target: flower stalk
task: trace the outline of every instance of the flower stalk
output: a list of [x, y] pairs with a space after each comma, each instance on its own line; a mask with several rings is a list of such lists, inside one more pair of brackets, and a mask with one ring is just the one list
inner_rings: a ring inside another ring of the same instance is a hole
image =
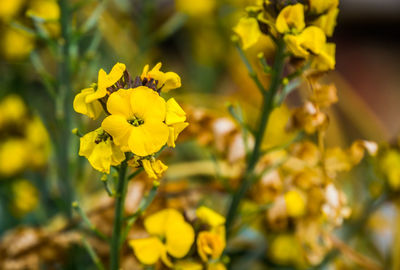
[[[271, 80], [269, 90], [265, 92], [262, 92], [263, 96], [262, 112], [261, 113], [257, 133], [256, 131], [255, 145], [249, 159], [243, 181], [238, 189], [234, 194], [228, 210], [226, 224], [226, 229], [227, 237], [231, 236], [233, 225], [235, 221], [240, 203], [243, 198], [250, 187], [252, 183], [252, 178], [254, 169], [260, 157], [261, 151], [261, 146], [270, 115], [274, 107], [274, 99], [276, 94], [279, 89], [284, 66], [285, 54], [285, 48], [283, 40], [277, 40], [277, 48], [275, 61], [271, 73]], [[255, 74], [252, 69], [248, 72]], [[244, 53], [240, 50], [242, 55]]]
[[124, 205], [127, 189], [127, 184], [128, 182], [126, 177], [127, 165], [127, 160], [121, 163], [119, 170], [119, 175], [118, 184], [115, 196], [116, 201], [115, 208], [115, 214], [113, 228], [112, 237], [110, 245], [111, 246], [110, 253], [110, 270], [119, 270], [119, 264], [120, 250], [121, 248], [120, 243], [122, 227], [124, 219], [123, 215], [124, 211]]

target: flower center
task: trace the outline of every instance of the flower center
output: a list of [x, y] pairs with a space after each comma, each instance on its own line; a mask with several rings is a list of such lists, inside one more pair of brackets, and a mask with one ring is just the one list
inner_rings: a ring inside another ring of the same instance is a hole
[[102, 142], [107, 141], [107, 139], [111, 138], [111, 136], [107, 133], [104, 131], [102, 133], [98, 134], [96, 140], [95, 138], [95, 143], [98, 144]]
[[136, 116], [133, 117], [135, 118], [128, 120], [128, 123], [136, 127], [141, 125], [144, 124], [144, 120], [141, 119]]

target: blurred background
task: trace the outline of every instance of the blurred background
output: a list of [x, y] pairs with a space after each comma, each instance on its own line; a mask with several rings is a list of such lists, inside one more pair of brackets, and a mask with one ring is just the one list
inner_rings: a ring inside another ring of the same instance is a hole
[[[125, 63], [133, 76], [140, 75], [144, 65], [163, 62], [163, 70], [177, 72], [182, 78], [182, 88], [175, 92], [176, 99], [183, 104], [205, 108], [217, 115], [227, 115], [225, 103], [239, 101], [250, 121], [254, 121], [254, 112], [260, 102], [260, 96], [231, 42], [232, 28], [243, 14], [245, 6], [253, 4], [251, 0], [139, 0], [69, 1], [72, 9], [67, 23], [70, 36], [68, 54], [63, 49], [66, 41], [62, 37], [65, 30], [59, 22], [60, 10], [57, 0], [5, 0], [0, 3], [0, 238], [21, 225], [37, 226], [51, 223], [64, 211], [65, 216], [71, 215], [68, 206], [72, 197], [84, 198], [86, 194], [98, 191], [101, 184], [92, 185], [92, 180], [101, 177], [92, 172], [83, 158], [77, 158], [78, 138], [68, 135], [74, 126], [86, 131], [95, 127], [72, 111], [72, 97], [97, 79], [97, 71], [102, 67], [108, 72], [116, 62]], [[349, 146], [354, 139], [364, 139], [397, 144], [400, 127], [400, 2], [396, 0], [341, 0], [337, 28], [332, 40], [337, 44], [336, 69], [324, 79], [337, 85], [339, 100], [330, 113], [331, 125], [328, 131], [328, 145]], [[398, 212], [394, 204], [388, 203], [369, 221], [374, 232], [368, 245], [361, 243], [362, 250], [374, 258], [384, 261], [400, 248], [392, 249], [394, 239], [400, 237]], [[363, 177], [356, 173], [349, 188], [350, 204], [362, 203], [355, 194]], [[262, 46], [248, 51], [249, 57], [255, 61], [257, 52], [264, 51], [267, 56], [272, 53], [272, 42], [266, 39]], [[197, 157], [183, 145], [176, 160]], [[74, 195], [70, 194], [72, 189], [58, 179], [68, 177], [78, 192]], [[0, 248], [0, 257], [5, 254], [5, 241]], [[295, 104], [298, 97], [290, 97], [289, 101]], [[72, 165], [74, 173], [65, 175]], [[67, 67], [64, 62], [66, 54], [69, 58]], [[65, 163], [66, 158], [72, 160], [71, 164]]]

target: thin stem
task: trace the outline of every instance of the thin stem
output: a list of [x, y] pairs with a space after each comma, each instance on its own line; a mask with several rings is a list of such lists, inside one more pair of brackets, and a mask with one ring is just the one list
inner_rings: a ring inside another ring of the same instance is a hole
[[128, 176], [128, 180], [130, 180], [137, 176], [138, 175], [143, 171], [143, 168], [140, 168], [138, 169], [134, 172], [132, 173]]
[[249, 159], [244, 178], [239, 188], [233, 196], [227, 215], [226, 226], [227, 237], [229, 237], [232, 232], [232, 227], [236, 218], [238, 209], [241, 201], [252, 183], [253, 171], [260, 157], [262, 143], [269, 118], [274, 106], [274, 98], [279, 88], [284, 66], [284, 53], [285, 49], [283, 41], [281, 39], [277, 44], [277, 49], [275, 61], [271, 73], [271, 83], [268, 92], [265, 92], [263, 96], [263, 102], [261, 115], [258, 127], [258, 132], [256, 133], [255, 144], [253, 151]]
[[100, 238], [106, 241], [108, 241], [108, 238], [101, 232], [97, 229], [95, 225], [91, 222], [89, 218], [77, 202], [76, 201], [72, 203], [73, 208], [76, 210], [84, 222], [92, 232], [98, 236]]
[[253, 80], [263, 95], [267, 92], [266, 91], [264, 87], [258, 77], [256, 72], [254, 70], [243, 50], [238, 42], [235, 42], [235, 45], [241, 58], [241, 59], [245, 65], [249, 73], [249, 75]]
[[115, 196], [116, 200], [114, 221], [112, 237], [111, 241], [110, 260], [110, 270], [119, 270], [120, 248], [121, 231], [124, 217], [123, 217], [125, 197], [126, 197], [127, 185], [128, 182], [126, 178], [127, 164], [127, 160], [120, 164], [119, 173], [119, 177], [118, 184]]
[[96, 266], [98, 270], [105, 270], [105, 268], [102, 263], [100, 259], [89, 242], [85, 239], [87, 238], [82, 237], [82, 241], [84, 246], [87, 251], [93, 262]]
[[58, 163], [57, 169], [59, 181], [60, 194], [63, 194], [66, 208], [65, 210], [69, 217], [72, 215], [71, 206], [73, 195], [73, 190], [71, 186], [69, 152], [71, 148], [70, 145], [72, 98], [70, 66], [70, 31], [69, 27], [70, 23], [70, 19], [69, 0], [59, 0], [59, 4], [61, 12], [60, 20], [61, 26], [61, 35], [63, 40], [62, 47], [62, 56], [59, 64], [60, 68], [59, 77], [59, 90], [55, 101], [56, 103], [56, 118], [59, 129], [56, 138], [57, 163]]
[[146, 210], [153, 201], [157, 193], [158, 188], [159, 186], [159, 182], [155, 181], [153, 182], [153, 186], [152, 188], [146, 197], [142, 199], [139, 206], [137, 211], [133, 214], [130, 216], [126, 217], [127, 222], [126, 226], [123, 233], [122, 232], [121, 242], [120, 244], [122, 245], [126, 238], [130, 230], [136, 221]]

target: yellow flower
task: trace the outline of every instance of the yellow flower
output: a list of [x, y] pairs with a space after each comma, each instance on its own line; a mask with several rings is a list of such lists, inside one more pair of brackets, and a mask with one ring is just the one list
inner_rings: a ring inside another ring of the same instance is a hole
[[146, 218], [144, 222], [145, 230], [152, 236], [146, 238], [130, 240], [129, 244], [133, 249], [136, 256], [141, 263], [148, 265], [155, 264], [160, 258], [167, 266], [172, 267], [172, 263], [168, 257], [167, 253], [173, 257], [178, 259], [184, 257], [190, 249], [194, 241], [194, 231], [190, 224], [185, 221], [183, 215], [174, 209], [164, 209]]
[[94, 100], [90, 102], [86, 102], [88, 96], [92, 96], [95, 92], [96, 91], [92, 88], [88, 88], [81, 90], [81, 92], [75, 96], [73, 103], [73, 107], [76, 112], [86, 115], [94, 120], [98, 118], [102, 111], [102, 107], [101, 103], [97, 100]]
[[332, 8], [334, 8], [338, 6], [339, 4], [339, 0], [309, 0], [309, 3], [311, 12], [318, 14], [321, 14]]
[[1, 101], [0, 106], [0, 126], [2, 126], [19, 121], [27, 117], [27, 108], [25, 104], [22, 99], [18, 96], [14, 94], [11, 94], [6, 97]]
[[286, 6], [279, 14], [276, 20], [276, 29], [281, 33], [293, 32], [294, 33], [299, 33], [305, 28], [304, 13], [304, 7], [302, 4], [298, 3], [298, 4]]
[[209, 208], [204, 206], [200, 206], [196, 211], [196, 215], [199, 220], [211, 226], [211, 227], [215, 227], [220, 226], [225, 224], [225, 217], [221, 215], [213, 210]]
[[168, 126], [169, 130], [169, 135], [167, 143], [169, 147], [175, 147], [175, 142], [180, 132], [188, 126], [188, 123], [184, 121], [186, 121], [186, 114], [184, 111], [175, 100], [173, 97], [166, 102], [166, 117], [165, 122]]
[[299, 192], [295, 190], [291, 190], [284, 195], [284, 197], [286, 205], [287, 212], [290, 217], [298, 217], [302, 216], [305, 212], [306, 206], [306, 202], [304, 196]]
[[153, 158], [150, 159], [152, 160], [146, 159], [141, 160], [142, 165], [147, 174], [150, 178], [157, 179], [161, 177], [163, 172], [167, 170], [168, 167], [159, 160], [156, 160]]
[[396, 190], [400, 188], [400, 153], [397, 151], [392, 149], [388, 151], [387, 151], [380, 160], [379, 163], [380, 168], [383, 172], [386, 177], [391, 188], [396, 189]]
[[30, 149], [29, 157], [31, 165], [35, 167], [40, 167], [45, 165], [47, 161], [49, 155], [50, 149], [49, 136], [46, 129], [41, 121], [38, 117], [34, 117], [26, 126], [26, 138], [31, 150]]
[[302, 256], [302, 249], [299, 243], [295, 237], [291, 235], [278, 235], [272, 242], [269, 250], [270, 256], [274, 259], [279, 263], [283, 264], [298, 263]]
[[245, 17], [240, 19], [238, 23], [233, 29], [233, 30], [240, 38], [242, 42], [242, 46], [244, 50], [245, 50], [256, 44], [260, 37], [261, 37], [261, 33], [257, 20], [254, 18], [249, 18]]
[[25, 169], [28, 161], [29, 155], [28, 148], [29, 150], [29, 145], [27, 141], [20, 139], [10, 139], [3, 142], [0, 146], [0, 174], [4, 176], [11, 176]]
[[130, 151], [139, 156], [146, 156], [151, 155], [160, 150], [167, 142], [169, 134], [168, 126], [164, 122], [166, 115], [166, 101], [161, 97], [156, 92], [146, 86], [141, 86], [136, 88], [127, 90], [123, 89], [117, 91], [110, 95], [107, 104], [107, 108], [111, 115], [105, 118], [102, 124], [103, 129], [111, 135], [115, 143], [122, 148], [123, 151]]
[[203, 18], [203, 17], [208, 15], [215, 9], [216, 5], [216, 0], [207, 0], [195, 1], [179, 0], [175, 0], [175, 2], [176, 10], [187, 14], [190, 16], [194, 17]]
[[31, 1], [29, 10], [27, 12], [28, 15], [32, 15], [38, 17], [39, 17], [45, 20], [50, 20], [54, 21], [59, 19], [60, 15], [60, 10], [56, 0], [36, 0], [32, 1]]
[[334, 70], [336, 62], [335, 60], [336, 46], [334, 43], [326, 43], [323, 47], [323, 48], [319, 55], [314, 56], [314, 57], [311, 63], [311, 67], [320, 71]]
[[18, 179], [12, 183], [11, 187], [12, 195], [12, 210], [16, 216], [22, 216], [34, 210], [38, 206], [39, 200], [39, 193], [36, 187], [26, 179]]
[[330, 37], [332, 36], [336, 25], [336, 21], [339, 11], [339, 9], [337, 8], [332, 8], [334, 9], [330, 9], [327, 14], [322, 15], [316, 20], [312, 23], [314, 25], [320, 28], [325, 32], [326, 36]]
[[24, 58], [33, 50], [34, 46], [34, 39], [32, 35], [21, 30], [17, 30], [10, 27], [8, 27], [4, 33], [1, 42], [2, 47], [2, 51], [5, 57], [10, 60], [16, 60]]
[[315, 26], [311, 26], [306, 28], [303, 32], [298, 35], [286, 35], [284, 38], [288, 48], [295, 56], [305, 58], [309, 57], [309, 50], [314, 54], [320, 54], [324, 48], [326, 41], [326, 37], [323, 31], [319, 28]]
[[218, 259], [221, 255], [225, 247], [225, 240], [219, 235], [213, 232], [203, 231], [201, 232], [200, 232], [197, 238], [197, 247], [198, 253], [201, 258], [204, 262], [206, 262], [210, 259], [214, 260]]
[[1, 1], [0, 8], [0, 18], [5, 21], [8, 21], [18, 14], [21, 8], [24, 3], [24, 1], [22, 0], [14, 0], [12, 1]]
[[75, 98], [73, 104], [75, 111], [79, 113], [84, 114], [94, 119], [98, 117], [101, 112], [102, 107], [98, 100], [104, 97], [108, 94], [108, 88], [116, 84], [123, 76], [126, 69], [125, 65], [121, 63], [116, 63], [108, 75], [103, 69], [99, 69], [98, 76], [98, 80], [97, 85], [90, 88], [83, 89]]
[[175, 89], [181, 87], [181, 81], [180, 76], [173, 72], [167, 72], [165, 73], [161, 71], [160, 70], [162, 66], [162, 63], [157, 63], [153, 68], [153, 69], [149, 71], [149, 65], [146, 65], [143, 70], [141, 77], [142, 81], [145, 80], [150, 81], [152, 78], [157, 84], [156, 86], [158, 91], [161, 89], [162, 92], [168, 92], [173, 89]]
[[94, 169], [107, 174], [110, 172], [110, 166], [115, 166], [120, 164], [125, 158], [124, 152], [117, 147], [111, 139], [111, 137], [100, 128], [88, 133], [80, 138], [80, 145], [79, 156], [85, 156]]
[[58, 22], [60, 15], [60, 9], [58, 4], [56, 0], [34, 0], [30, 2], [29, 8], [26, 13], [29, 16], [33, 16], [41, 18], [45, 21], [45, 25], [49, 32], [54, 36], [58, 36], [60, 32], [60, 26]]

